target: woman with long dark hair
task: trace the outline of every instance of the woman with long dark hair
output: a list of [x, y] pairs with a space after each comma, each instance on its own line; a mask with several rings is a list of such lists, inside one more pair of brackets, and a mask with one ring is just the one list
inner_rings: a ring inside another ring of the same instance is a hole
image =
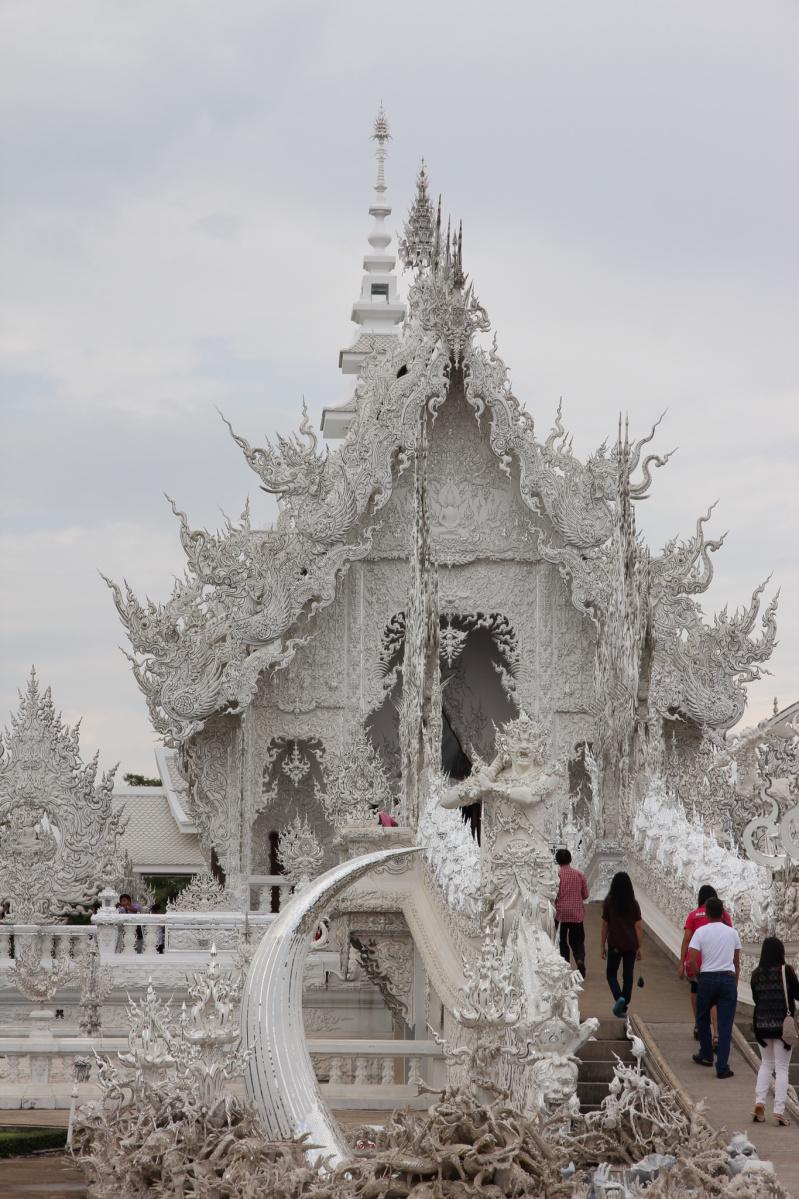
[[783, 1126], [789, 1124], [784, 1114], [787, 1093], [792, 1046], [783, 1041], [783, 1022], [788, 1014], [794, 1015], [796, 1002], [799, 998], [799, 981], [793, 968], [785, 963], [785, 950], [783, 942], [778, 937], [766, 937], [762, 945], [759, 963], [752, 975], [751, 986], [755, 1006], [753, 1020], [754, 1034], [760, 1047], [761, 1063], [756, 1082], [756, 1101], [753, 1114], [754, 1122], [765, 1122], [765, 1103], [772, 1075], [775, 1075], [773, 1118], [775, 1123]]
[[[603, 905], [601, 931], [601, 957], [607, 960], [607, 981], [614, 998], [613, 1011], [614, 1016], [624, 1016], [631, 1001], [635, 962], [641, 960], [643, 939], [641, 910], [635, 896], [632, 882], [627, 872], [619, 872], [614, 875], [606, 898]], [[622, 965], [622, 983], [620, 988], [618, 981], [618, 967]]]

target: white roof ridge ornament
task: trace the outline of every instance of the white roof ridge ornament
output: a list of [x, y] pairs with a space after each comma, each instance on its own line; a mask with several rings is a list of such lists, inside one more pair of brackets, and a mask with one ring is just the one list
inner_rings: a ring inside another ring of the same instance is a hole
[[[436, 234], [436, 222], [433, 207], [429, 194], [429, 179], [423, 157], [417, 177], [415, 195], [398, 244], [400, 260], [404, 269], [419, 271], [432, 267]], [[440, 222], [440, 197], [438, 210]]]

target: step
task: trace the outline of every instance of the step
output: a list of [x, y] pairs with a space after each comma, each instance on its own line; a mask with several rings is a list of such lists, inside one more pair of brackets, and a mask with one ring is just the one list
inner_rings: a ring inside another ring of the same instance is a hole
[[627, 1039], [621, 1040], [592, 1040], [587, 1042], [577, 1051], [576, 1055], [582, 1062], [595, 1061], [609, 1061], [615, 1064], [616, 1056], [624, 1061], [632, 1061], [631, 1043]]
[[629, 1063], [633, 1060], [631, 1044], [626, 1035], [626, 1020], [607, 1017], [601, 1020], [595, 1037], [584, 1044], [577, 1052], [579, 1063], [577, 1094], [582, 1112], [599, 1110], [603, 1101], [607, 1096], [618, 1060]]
[[581, 1110], [598, 1109], [608, 1093], [608, 1082], [595, 1082], [578, 1080], [577, 1087], [577, 1094]]
[[605, 1040], [620, 1041], [626, 1041], [626, 1028], [627, 1024], [626, 1020], [613, 1017], [599, 1018], [599, 1027], [595, 1034], [595, 1039], [599, 1041]]
[[607, 1087], [613, 1078], [616, 1062], [608, 1060], [581, 1061], [578, 1076], [578, 1082], [601, 1082]]

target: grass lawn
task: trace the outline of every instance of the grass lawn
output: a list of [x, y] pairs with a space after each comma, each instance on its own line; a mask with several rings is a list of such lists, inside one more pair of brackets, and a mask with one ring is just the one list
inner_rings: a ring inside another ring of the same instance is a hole
[[29, 1127], [0, 1127], [0, 1158], [15, 1157], [46, 1149], [64, 1149], [66, 1142], [66, 1129], [62, 1128]]

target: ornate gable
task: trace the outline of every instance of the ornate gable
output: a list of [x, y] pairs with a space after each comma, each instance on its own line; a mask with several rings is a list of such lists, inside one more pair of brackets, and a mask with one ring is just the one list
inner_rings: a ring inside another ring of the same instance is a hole
[[[416, 454], [422, 408], [429, 412], [441, 456], [429, 482], [433, 543], [441, 564], [462, 562], [486, 549], [463, 536], [468, 513], [471, 537], [490, 539], [490, 557], [549, 562], [567, 579], [574, 608], [601, 628], [613, 589], [612, 543], [620, 477], [630, 503], [648, 494], [653, 468], [664, 466], [670, 455], [644, 454], [656, 430], [634, 443], [603, 444], [585, 463], [575, 456], [559, 410], [554, 428], [542, 442], [536, 438], [533, 419], [512, 393], [507, 370], [493, 343], [487, 350], [480, 341], [490, 330], [488, 318], [462, 271], [460, 237], [451, 244], [437, 236], [428, 267], [419, 270], [409, 292], [408, 313], [400, 339], [365, 358], [355, 391], [355, 413], [344, 442], [332, 452], [321, 449], [304, 409], [299, 433], [258, 448], [230, 429], [264, 489], [278, 497], [280, 513], [274, 530], [253, 530], [248, 513], [214, 534], [194, 529], [176, 507], [188, 570], [165, 605], [140, 604], [128, 587], [108, 582], [133, 646], [132, 667], [147, 698], [155, 728], [171, 741], [186, 741], [215, 712], [239, 713], [251, 703], [261, 674], [281, 669], [316, 632], [318, 613], [334, 601], [338, 583], [351, 565], [377, 553], [407, 558], [410, 493], [404, 473]], [[708, 585], [696, 562], [707, 564], [715, 543], [703, 541], [700, 525], [695, 543], [671, 543], [652, 564], [651, 582], [662, 667], [655, 671], [654, 700], [663, 713], [681, 711], [719, 727], [728, 727], [740, 707], [740, 684], [771, 649], [773, 605], [761, 643], [750, 642], [748, 618], [719, 617], [712, 628], [704, 623], [693, 595]], [[713, 679], [698, 676], [696, 653], [716, 653]], [[464, 491], [464, 477], [470, 470], [472, 480], [488, 484]]]

